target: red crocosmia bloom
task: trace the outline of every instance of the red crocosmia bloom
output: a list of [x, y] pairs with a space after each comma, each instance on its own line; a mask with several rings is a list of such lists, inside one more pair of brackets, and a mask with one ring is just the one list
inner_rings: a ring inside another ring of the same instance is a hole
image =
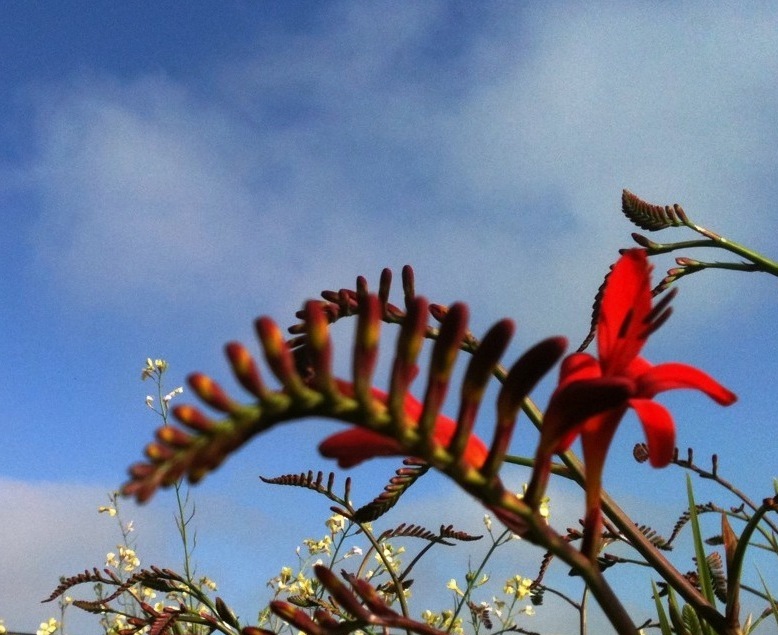
[[[388, 456], [407, 456], [408, 452], [395, 439], [364, 428], [355, 427], [330, 436], [319, 445], [319, 450], [323, 457], [337, 459], [338, 465], [343, 468], [353, 467], [370, 458]], [[465, 462], [477, 469], [483, 465], [488, 454], [487, 446], [476, 435], [470, 435], [463, 456]], [[443, 415], [438, 415], [432, 437], [445, 448], [454, 436], [456, 424], [453, 420]], [[422, 404], [411, 395], [407, 393], [404, 403], [405, 413], [414, 424], [418, 423], [422, 410]], [[387, 394], [373, 387], [372, 392], [377, 401], [383, 404], [387, 403]], [[351, 385], [343, 383], [339, 386], [344, 393], [349, 394]]]
[[[544, 490], [552, 455], [568, 449], [577, 436], [581, 436], [585, 466], [587, 503], [586, 538], [583, 550], [591, 557], [596, 555], [600, 523], [599, 510], [602, 472], [608, 449], [620, 421], [627, 409], [634, 409], [641, 423], [647, 440], [650, 463], [655, 467], [665, 467], [672, 459], [675, 447], [675, 427], [670, 412], [652, 399], [659, 393], [670, 389], [687, 388], [699, 390], [721, 405], [730, 405], [736, 401], [736, 396], [708, 375], [692, 366], [679, 363], [652, 364], [638, 356], [648, 336], [666, 320], [670, 312], [670, 294], [653, 306], [650, 279], [651, 266], [643, 249], [632, 249], [624, 252], [613, 268], [605, 283], [596, 325], [598, 357], [583, 353], [575, 353], [567, 357], [561, 365], [559, 384], [551, 398], [542, 429], [535, 472], [530, 490], [537, 496]], [[576, 403], [587, 399], [586, 388], [618, 383], [626, 387], [626, 398], [618, 405], [584, 418], [575, 416]]]

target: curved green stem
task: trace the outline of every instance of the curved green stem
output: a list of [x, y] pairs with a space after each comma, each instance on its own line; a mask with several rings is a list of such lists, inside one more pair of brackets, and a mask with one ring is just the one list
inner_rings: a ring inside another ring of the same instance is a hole
[[736, 242], [723, 237], [716, 233], [692, 222], [684, 215], [683, 221], [685, 225], [694, 231], [704, 236], [714, 243], [718, 247], [724, 249], [741, 257], [759, 266], [760, 270], [771, 275], [778, 276], [778, 262], [766, 257], [759, 253]]
[[739, 538], [733, 555], [730, 563], [728, 563], [727, 577], [727, 598], [726, 611], [727, 615], [734, 614], [739, 598], [740, 579], [746, 551], [750, 541], [754, 533], [757, 529], [762, 518], [768, 511], [776, 510], [776, 503], [775, 499], [766, 499], [749, 520]]
[[[504, 459], [505, 463], [533, 468], [535, 464], [535, 458], [523, 457], [507, 455]], [[551, 463], [550, 468], [550, 473], [558, 476], [572, 480], [576, 480], [574, 476], [570, 471], [567, 466], [559, 463]]]

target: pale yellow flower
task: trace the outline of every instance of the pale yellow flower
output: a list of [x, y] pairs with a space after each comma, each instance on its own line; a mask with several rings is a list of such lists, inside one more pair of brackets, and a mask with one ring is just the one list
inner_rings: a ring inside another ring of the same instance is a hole
[[280, 588], [287, 591], [291, 595], [298, 595], [309, 596], [315, 593], [316, 584], [314, 580], [307, 578], [301, 571], [291, 583]]
[[[118, 546], [119, 554], [119, 559], [122, 567], [125, 572], [132, 572], [140, 566], [140, 560], [133, 549], [130, 548], [123, 545]], [[117, 564], [112, 566], [118, 566]]]
[[464, 592], [459, 588], [457, 583], [455, 579], [453, 578], [451, 579], [450, 579], [446, 586], [449, 589], [453, 591], [458, 595], [460, 596], [464, 596]]
[[199, 580], [199, 584], [201, 588], [205, 587], [213, 591], [217, 591], [217, 584], [212, 580], [206, 576], [202, 576]]
[[338, 533], [344, 530], [346, 526], [346, 518], [341, 515], [336, 513], [327, 519], [325, 523], [328, 528], [333, 535]]
[[462, 627], [463, 622], [461, 618], [454, 619], [454, 615], [452, 611], [448, 610], [444, 610], [441, 615], [442, 629], [447, 631], [456, 635], [462, 635], [464, 631]]
[[163, 374], [167, 369], [168, 365], [166, 361], [162, 359], [158, 359], [152, 360], [151, 358], [147, 358], [145, 367], [142, 370], [141, 379], [144, 380], [149, 378], [156, 374]]
[[48, 621], [40, 623], [38, 630], [36, 631], [36, 635], [51, 635], [56, 632], [59, 627], [59, 623], [56, 619], [52, 617]]
[[105, 513], [109, 515], [107, 516], [113, 517], [117, 515], [117, 511], [115, 507], [111, 506], [101, 506], [99, 507], [98, 508], [98, 513]]
[[304, 539], [303, 542], [306, 546], [310, 555], [325, 553], [330, 556], [332, 540], [330, 536], [326, 536], [318, 541], [311, 539]]
[[511, 595], [520, 600], [527, 596], [530, 592], [533, 580], [527, 578], [523, 578], [516, 574], [514, 577], [506, 581], [503, 591], [508, 595]]
[[439, 618], [439, 616], [430, 610], [424, 610], [421, 617], [424, 622], [430, 626], [435, 626]]
[[540, 514], [543, 518], [547, 520], [550, 515], [550, 498], [546, 496], [541, 501], [538, 510]]
[[120, 615], [113, 616], [113, 621], [109, 623], [107, 619], [104, 618], [101, 622], [107, 632], [112, 633], [117, 633], [127, 628], [127, 623], [124, 617]]
[[405, 552], [405, 547], [400, 547], [396, 549], [389, 543], [384, 543], [381, 547], [381, 554], [376, 554], [375, 557], [378, 562], [382, 564], [386, 564], [394, 571], [398, 571], [401, 565], [401, 562], [398, 556]]

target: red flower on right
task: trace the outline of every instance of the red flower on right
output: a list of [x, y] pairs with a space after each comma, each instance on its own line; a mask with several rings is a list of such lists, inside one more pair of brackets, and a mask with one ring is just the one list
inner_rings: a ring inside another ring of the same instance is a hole
[[[598, 356], [575, 352], [562, 362], [559, 384], [551, 398], [543, 424], [537, 458], [534, 491], [536, 495], [545, 488], [548, 466], [553, 455], [568, 449], [577, 436], [581, 436], [585, 465], [587, 509], [586, 529], [590, 540], [584, 544], [584, 552], [595, 547], [599, 539], [591, 535], [600, 527], [599, 509], [602, 472], [608, 449], [621, 419], [629, 407], [635, 411], [645, 432], [650, 462], [655, 467], [662, 467], [671, 462], [675, 448], [675, 427], [672, 417], [666, 408], [654, 401], [655, 395], [666, 390], [686, 388], [699, 390], [721, 405], [731, 405], [737, 396], [701, 370], [681, 363], [668, 363], [653, 365], [638, 355], [649, 335], [661, 325], [669, 315], [670, 294], [653, 306], [650, 279], [651, 267], [644, 249], [631, 249], [625, 251], [613, 267], [604, 285], [596, 326]], [[586, 387], [620, 383], [627, 388], [627, 395], [622, 404], [585, 418], [575, 417], [576, 401], [587, 400]]]

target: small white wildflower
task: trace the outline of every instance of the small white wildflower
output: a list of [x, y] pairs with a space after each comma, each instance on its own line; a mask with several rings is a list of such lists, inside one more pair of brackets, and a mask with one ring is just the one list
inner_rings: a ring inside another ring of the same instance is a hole
[[115, 507], [109, 506], [102, 506], [98, 507], [98, 513], [106, 513], [111, 517], [113, 517], [117, 515], [117, 511]]
[[154, 399], [151, 395], [147, 395], [145, 399], [145, 402], [148, 407], [153, 409], [154, 405]]
[[164, 396], [162, 400], [166, 403], [169, 403], [170, 401], [175, 395], [184, 393], [183, 392], [183, 387], [177, 387], [172, 391]]
[[491, 531], [492, 527], [492, 520], [490, 515], [489, 514], [485, 514], [483, 518], [483, 522], [487, 530], [487, 531]]
[[364, 553], [363, 552], [361, 548], [357, 546], [353, 546], [344, 554], [344, 558], [348, 558], [354, 556], [360, 556]]

